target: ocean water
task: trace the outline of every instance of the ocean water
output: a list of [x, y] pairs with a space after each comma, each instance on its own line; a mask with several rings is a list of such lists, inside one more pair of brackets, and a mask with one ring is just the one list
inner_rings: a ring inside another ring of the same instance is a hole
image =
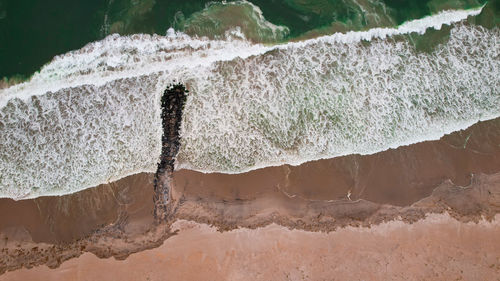
[[[231, 28], [215, 39], [193, 37], [170, 29], [165, 36], [139, 34], [128, 36], [112, 35], [77, 50], [56, 57], [29, 81], [0, 91], [0, 196], [19, 199], [74, 192], [139, 172], [151, 172], [155, 170], [161, 147], [160, 94], [169, 82], [178, 81], [186, 84], [190, 92], [185, 108], [181, 131], [182, 141], [176, 164], [178, 168], [188, 168], [205, 172], [237, 173], [271, 165], [296, 164], [311, 160], [355, 153], [367, 154], [421, 141], [440, 138], [443, 134], [465, 128], [478, 121], [500, 117], [499, 75], [499, 30], [466, 24], [464, 20], [479, 13], [480, 9], [448, 11], [418, 20], [407, 22], [396, 28], [374, 28], [364, 31], [330, 35], [303, 41], [271, 45], [256, 44], [246, 39], [242, 28]], [[406, 34], [424, 34], [428, 28], [440, 29], [443, 24], [452, 24], [449, 39], [429, 52], [418, 52]]]
[[41, 0], [20, 1], [16, 0], [1, 0], [0, 5], [0, 78], [20, 75], [19, 79], [26, 79], [57, 55], [80, 48], [90, 42], [101, 40], [108, 35], [114, 34], [127, 35], [140, 33], [165, 35], [168, 28], [172, 27], [177, 30], [193, 35], [213, 35], [221, 31], [221, 26], [238, 24], [244, 28], [252, 25], [252, 15], [254, 11], [247, 9], [252, 4], [261, 8], [264, 17], [273, 24], [286, 27], [289, 31], [286, 39], [301, 37], [311, 38], [320, 34], [329, 34], [341, 30], [359, 30], [379, 26], [393, 26], [402, 22], [419, 18], [445, 10], [467, 9], [483, 5], [486, 0], [369, 0], [365, 1], [351, 0], [271, 0], [230, 1], [214, 0], [93, 0], [89, 1]]
[[452, 28], [448, 43], [438, 46], [432, 53], [418, 53], [408, 42], [391, 39], [371, 39], [369, 44], [354, 38], [363, 38], [363, 34], [340, 36], [331, 36], [308, 42], [282, 46], [259, 56], [216, 63], [204, 76], [183, 76], [193, 93], [188, 99], [182, 126], [182, 145], [178, 155], [177, 167], [210, 172], [236, 173], [272, 165], [299, 164], [306, 161], [352, 154], [370, 154], [404, 145], [439, 138], [447, 133], [466, 128], [476, 122], [500, 116], [499, 32], [459, 24]]

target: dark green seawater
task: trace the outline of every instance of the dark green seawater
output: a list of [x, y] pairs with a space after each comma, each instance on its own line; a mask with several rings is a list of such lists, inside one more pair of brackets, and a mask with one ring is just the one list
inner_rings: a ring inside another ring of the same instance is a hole
[[[217, 16], [235, 14], [229, 10], [225, 11], [221, 8], [205, 8], [214, 1], [200, 0], [111, 0], [107, 1], [91, 0], [74, 0], [70, 1], [54, 0], [0, 0], [0, 77], [16, 77], [21, 80], [27, 78], [55, 56], [81, 47], [90, 42], [98, 40], [112, 33], [127, 34], [141, 33], [164, 34], [169, 27], [173, 27], [177, 30], [182, 30], [190, 24], [186, 32], [194, 36], [198, 30], [204, 36], [221, 31], [202, 28], [206, 24], [216, 26], [220, 24], [219, 19], [210, 18], [210, 14]], [[278, 37], [270, 39], [256, 37], [250, 39], [266, 42], [308, 38], [338, 31], [361, 30], [377, 26], [395, 26], [405, 21], [425, 16], [441, 10], [471, 8], [484, 4], [485, 0], [385, 0], [375, 1], [331, 0], [250, 0], [261, 9], [266, 20], [273, 24], [287, 27], [288, 32], [282, 34]], [[498, 11], [499, 1], [495, 1], [493, 10]], [[246, 18], [237, 14], [234, 18]], [[245, 9], [236, 12], [246, 13]], [[223, 24], [232, 24], [226, 20]]]
[[0, 0], [0, 76], [11, 76], [15, 74], [29, 75], [51, 60], [53, 56], [74, 49], [79, 48], [88, 42], [93, 41], [99, 38], [98, 32], [103, 16], [102, 10], [104, 6], [101, 0], [75, 1], [65, 1], [49, 0], [45, 1], [11, 0], [6, 1]]

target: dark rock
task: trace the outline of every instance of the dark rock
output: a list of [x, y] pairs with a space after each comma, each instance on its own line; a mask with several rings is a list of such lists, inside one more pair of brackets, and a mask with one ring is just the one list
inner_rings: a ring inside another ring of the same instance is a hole
[[182, 119], [182, 112], [188, 92], [181, 83], [169, 85], [164, 92], [161, 99], [162, 112], [161, 114], [163, 130], [162, 143], [162, 150], [154, 182], [155, 188], [154, 187], [155, 195], [153, 199], [155, 205], [154, 216], [158, 223], [166, 218], [167, 206], [170, 197], [169, 190], [169, 181], [171, 177], [171, 173], [174, 169], [175, 157], [178, 152], [180, 144], [180, 137], [179, 132]]

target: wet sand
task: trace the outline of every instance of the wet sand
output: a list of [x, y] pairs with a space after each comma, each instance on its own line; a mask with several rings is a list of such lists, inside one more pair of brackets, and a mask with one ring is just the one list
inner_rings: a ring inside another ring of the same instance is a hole
[[152, 184], [153, 176], [145, 174], [133, 175], [113, 183], [102, 185], [69, 195], [42, 197], [34, 199], [16, 201], [9, 199], [0, 199], [0, 214], [16, 214], [14, 215], [2, 215], [0, 219], [0, 233], [18, 232], [24, 234], [35, 242], [58, 243], [68, 243], [87, 236], [100, 227], [111, 224], [117, 221], [121, 213], [126, 211], [129, 218], [149, 224], [152, 220], [152, 199], [153, 195]]
[[481, 122], [465, 130], [448, 135], [437, 141], [419, 143], [370, 155], [352, 155], [330, 159], [308, 162], [298, 166], [287, 165], [256, 170], [236, 175], [215, 173], [207, 174], [186, 170], [177, 171], [174, 175], [175, 185], [183, 189], [183, 193], [190, 198], [210, 198], [226, 200], [237, 199], [251, 199], [270, 191], [278, 190], [289, 195], [312, 200], [333, 200], [346, 199], [350, 190], [352, 200], [363, 199], [377, 203], [401, 206], [409, 205], [429, 195], [436, 186], [448, 179], [460, 186], [467, 186], [470, 182], [471, 175], [475, 173], [495, 173], [500, 171], [500, 118], [486, 122]]
[[[158, 224], [153, 217], [153, 174], [140, 174], [70, 195], [17, 201], [0, 198], [0, 212], [5, 215], [0, 216], [0, 273], [16, 270], [12, 273], [0, 275], [0, 279], [27, 276], [44, 268], [46, 278], [24, 280], [56, 280], [64, 276], [64, 270], [48, 270], [45, 266], [52, 268], [67, 264], [83, 268], [88, 264], [99, 268], [97, 260], [112, 257], [126, 261], [102, 260], [102, 267], [117, 268], [131, 260], [134, 253], [151, 262], [157, 258], [150, 250], [164, 244], [158, 253], [166, 253], [175, 260], [184, 251], [191, 252], [222, 243], [225, 233], [218, 234], [212, 228], [207, 233], [204, 229], [175, 231], [178, 219], [211, 225], [233, 237], [235, 228], [245, 227], [249, 237], [258, 236], [263, 242], [261, 251], [254, 255], [269, 259], [279, 259], [281, 255], [265, 250], [266, 240], [284, 237], [307, 233], [293, 241], [301, 241], [310, 235], [321, 235], [315, 231], [342, 233], [341, 228], [350, 226], [373, 227], [397, 219], [409, 224], [400, 227], [407, 232], [429, 214], [448, 213], [453, 218], [442, 224], [466, 228], [476, 235], [481, 235], [482, 228], [469, 223], [493, 219], [500, 211], [500, 119], [479, 123], [464, 131], [454, 133], [439, 140], [416, 144], [366, 156], [354, 155], [310, 162], [296, 167], [290, 166], [271, 167], [237, 175], [207, 174], [184, 170], [173, 172], [167, 220]], [[438, 247], [440, 233], [436, 233], [436, 239], [413, 250], [428, 249], [426, 253], [418, 252], [422, 259], [416, 267], [429, 273], [423, 261], [433, 265], [433, 248], [469, 257], [455, 264], [447, 258], [435, 260], [434, 270], [439, 274], [437, 267], [450, 268], [475, 259], [482, 261], [491, 256], [499, 256], [495, 247], [472, 249], [472, 237], [456, 236], [457, 247], [448, 246]], [[370, 234], [366, 239], [374, 250], [378, 244], [387, 246], [386, 253], [370, 260], [365, 266], [380, 270], [379, 264], [391, 260], [390, 249], [402, 247], [403, 243], [384, 244], [376, 234]], [[314, 264], [321, 264], [311, 252], [316, 246], [303, 242], [289, 244], [291, 256], [306, 252], [304, 260], [310, 265], [311, 273]], [[361, 257], [370, 253], [353, 246], [353, 263], [345, 266], [346, 272], [352, 270]], [[243, 265], [257, 271], [259, 263], [245, 248], [241, 248], [241, 263], [246, 257], [256, 263]], [[225, 275], [242, 269], [237, 260], [222, 271], [211, 273]], [[341, 256], [326, 258], [322, 267], [338, 263]], [[283, 262], [282, 270], [293, 274], [293, 262]], [[476, 265], [469, 270], [476, 272], [491, 272], [483, 266]], [[388, 240], [410, 239], [402, 234], [391, 234]], [[79, 271], [80, 280], [98, 280]], [[189, 269], [189, 263], [178, 266], [180, 274]], [[195, 253], [202, 256], [221, 255], [209, 251]], [[264, 275], [264, 278], [281, 279], [279, 275]], [[330, 237], [323, 241], [328, 244], [339, 239]], [[484, 233], [486, 240], [500, 237]], [[196, 248], [185, 244], [196, 245], [197, 241], [205, 241]], [[293, 232], [284, 228], [303, 230], [308, 232]], [[19, 269], [36, 267], [32, 272]], [[167, 266], [165, 270], [176, 270]]]
[[447, 214], [429, 216], [425, 219], [410, 225], [400, 221], [394, 221], [367, 228], [356, 228], [350, 227], [327, 233], [292, 230], [274, 224], [258, 229], [240, 229], [222, 233], [207, 225], [184, 221], [175, 222], [172, 228], [179, 229], [178, 235], [168, 239], [158, 248], [134, 254], [124, 261], [112, 259], [100, 259], [89, 253], [64, 263], [57, 270], [42, 266], [29, 270], [23, 269], [0, 276], [0, 280], [8, 281], [19, 280], [122, 280], [236, 280], [370, 280], [427, 280], [498, 280], [500, 273], [500, 215], [493, 222], [461, 223]]

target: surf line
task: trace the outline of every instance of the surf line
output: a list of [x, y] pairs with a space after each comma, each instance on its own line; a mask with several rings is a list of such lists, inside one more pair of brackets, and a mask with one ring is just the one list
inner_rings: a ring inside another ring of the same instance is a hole
[[170, 198], [170, 183], [172, 179], [172, 173], [174, 169], [175, 159], [179, 149], [180, 143], [180, 129], [182, 118], [182, 112], [186, 101], [188, 90], [180, 83], [168, 85], [161, 98], [161, 105], [162, 111], [161, 115], [163, 131], [162, 140], [162, 146], [160, 158], [157, 165], [157, 169], [154, 180], [154, 194], [153, 198], [154, 204], [154, 218], [158, 223], [166, 220], [168, 216], [168, 205]]
[[[269, 46], [236, 40], [209, 40], [191, 37], [186, 34], [169, 29], [166, 36], [135, 35], [125, 36], [111, 35], [100, 41], [92, 42], [77, 51], [73, 51], [57, 56], [32, 77], [29, 81], [0, 90], [0, 108], [5, 107], [11, 98], [20, 98], [25, 100], [29, 97], [57, 91], [64, 88], [78, 87], [89, 84], [98, 87], [115, 80], [153, 74], [173, 69], [174, 73], [180, 68], [195, 71], [201, 66], [209, 66], [220, 61], [230, 61], [238, 57], [243, 59], [253, 56], [258, 56], [276, 49], [303, 48], [319, 42], [334, 43], [354, 43], [364, 40], [369, 41], [375, 38], [384, 39], [391, 36], [414, 33], [424, 34], [428, 28], [440, 29], [444, 25], [450, 25], [481, 13], [483, 6], [466, 10], [447, 10], [419, 19], [408, 21], [395, 28], [390, 27], [374, 28], [364, 31], [350, 31], [346, 33], [339, 32], [329, 35], [297, 42], [290, 42]], [[170, 53], [175, 54], [166, 63], [158, 53], [165, 55]], [[138, 51], [138, 55], [134, 55], [123, 53], [127, 49]], [[187, 48], [196, 52], [181, 52], [182, 48]], [[133, 58], [141, 59], [139, 63], [135, 62]], [[110, 72], [109, 68], [115, 69]], [[155, 50], [152, 46], [157, 46]]]

